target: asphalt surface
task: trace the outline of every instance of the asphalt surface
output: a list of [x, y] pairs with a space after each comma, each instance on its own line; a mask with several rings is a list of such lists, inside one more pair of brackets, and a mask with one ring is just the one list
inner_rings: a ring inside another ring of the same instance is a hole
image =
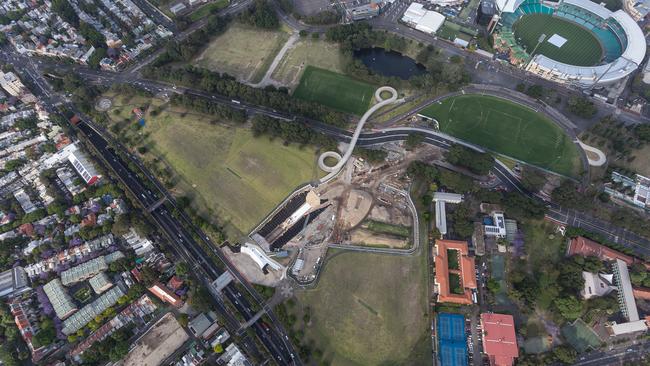
[[[196, 242], [189, 232], [171, 213], [164, 204], [150, 212], [154, 220], [170, 239], [177, 252], [189, 262], [207, 287], [211, 290], [211, 282], [217, 279], [223, 272], [212, 261], [208, 255]], [[144, 208], [157, 204], [160, 198], [141, 183], [138, 176], [130, 170], [101, 134], [85, 122], [78, 124], [79, 128], [102, 156], [123, 183], [134, 195]], [[275, 360], [281, 365], [291, 364], [293, 352], [285, 341], [287, 335], [275, 329], [265, 328], [259, 321], [252, 325], [256, 334]], [[223, 289], [223, 294], [242, 316], [246, 320], [251, 319], [256, 313], [246, 297], [231, 283]], [[238, 329], [238, 321], [229, 314], [219, 296], [214, 296], [217, 301], [219, 311], [226, 316], [228, 322], [232, 329]], [[259, 309], [264, 305], [258, 304]]]

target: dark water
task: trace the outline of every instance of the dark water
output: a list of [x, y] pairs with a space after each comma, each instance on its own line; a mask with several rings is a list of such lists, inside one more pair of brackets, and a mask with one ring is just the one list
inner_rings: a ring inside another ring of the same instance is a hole
[[391, 77], [397, 77], [405, 80], [417, 75], [425, 73], [426, 71], [425, 67], [417, 63], [412, 59], [397, 52], [393, 51], [387, 51], [382, 48], [366, 48], [354, 52], [354, 57], [361, 60], [373, 73], [384, 76]]

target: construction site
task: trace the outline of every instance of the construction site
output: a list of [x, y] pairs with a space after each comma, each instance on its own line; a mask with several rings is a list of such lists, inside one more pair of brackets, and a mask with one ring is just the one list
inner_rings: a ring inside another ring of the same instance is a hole
[[409, 163], [414, 160], [438, 161], [443, 157], [440, 149], [426, 145], [414, 151], [407, 151], [400, 142], [392, 142], [373, 147], [385, 151], [385, 159], [378, 163], [371, 163], [358, 156], [353, 156], [334, 179], [318, 185], [306, 185], [292, 193], [287, 199], [276, 207], [251, 233], [244, 244], [228, 255], [250, 282], [271, 286], [279, 284], [287, 275], [302, 283], [315, 281], [329, 247], [362, 251], [375, 251], [401, 253], [408, 252], [417, 246], [417, 236], [413, 229], [416, 212], [409, 195], [410, 181], [406, 173]]

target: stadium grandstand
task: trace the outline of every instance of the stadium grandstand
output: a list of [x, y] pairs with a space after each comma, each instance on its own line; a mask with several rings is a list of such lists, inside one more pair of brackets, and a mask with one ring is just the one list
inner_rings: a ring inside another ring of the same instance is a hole
[[250, 236], [253, 241], [268, 252], [277, 250], [281, 248], [297, 235], [310, 223], [320, 215], [329, 204], [326, 200], [321, 200], [314, 191], [303, 191], [283, 203], [264, 223], [261, 227]]
[[498, 52], [506, 52], [511, 63], [549, 80], [582, 88], [614, 83], [626, 77], [640, 66], [645, 56], [646, 46], [644, 34], [636, 22], [622, 10], [612, 12], [601, 5], [587, 0], [563, 0], [556, 3], [537, 0], [498, 0], [497, 5], [501, 13], [497, 29], [494, 35], [494, 45]]

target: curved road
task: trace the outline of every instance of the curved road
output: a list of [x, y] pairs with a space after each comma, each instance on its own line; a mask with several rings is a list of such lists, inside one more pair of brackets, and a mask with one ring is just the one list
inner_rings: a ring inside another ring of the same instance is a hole
[[[325, 183], [337, 175], [348, 160], [352, 154], [360, 134], [368, 118], [377, 110], [387, 105], [399, 102], [397, 99], [397, 92], [394, 88], [387, 86], [382, 86], [376, 90], [374, 95], [377, 102], [377, 104], [373, 105], [360, 119], [353, 134], [347, 149], [342, 157], [338, 152], [328, 151], [320, 155], [318, 161], [318, 165], [321, 170], [328, 172], [326, 176], [320, 179], [319, 183]], [[326, 158], [332, 158], [337, 160], [337, 164], [330, 166], [324, 163]], [[387, 92], [392, 95], [388, 98], [384, 99], [381, 95], [383, 92]]]

